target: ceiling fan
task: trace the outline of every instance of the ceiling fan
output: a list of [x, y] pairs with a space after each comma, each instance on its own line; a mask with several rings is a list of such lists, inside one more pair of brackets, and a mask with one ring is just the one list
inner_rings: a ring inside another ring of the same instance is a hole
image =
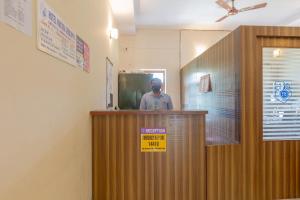
[[252, 6], [246, 7], [241, 9], [237, 9], [234, 4], [235, 2], [235, 0], [231, 0], [231, 5], [230, 5], [223, 0], [217, 0], [216, 3], [220, 6], [228, 11], [228, 14], [217, 20], [216, 22], [220, 22], [227, 18], [227, 17], [238, 14], [238, 13], [248, 11], [257, 9], [266, 7], [267, 5], [267, 3], [263, 3]]

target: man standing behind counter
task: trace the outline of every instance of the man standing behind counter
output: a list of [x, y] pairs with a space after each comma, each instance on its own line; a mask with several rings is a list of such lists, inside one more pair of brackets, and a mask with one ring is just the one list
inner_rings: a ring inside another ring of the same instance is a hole
[[161, 80], [157, 78], [153, 78], [151, 81], [151, 83], [152, 91], [145, 94], [143, 96], [141, 100], [140, 106], [140, 110], [172, 110], [173, 108], [173, 106], [172, 101], [170, 96], [166, 94], [161, 91], [162, 82]]

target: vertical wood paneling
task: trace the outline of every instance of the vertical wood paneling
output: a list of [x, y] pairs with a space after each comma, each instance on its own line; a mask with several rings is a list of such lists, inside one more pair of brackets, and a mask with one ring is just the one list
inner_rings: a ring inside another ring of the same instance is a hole
[[[181, 85], [182, 109], [203, 109], [208, 110], [207, 120], [206, 143], [210, 145], [239, 143], [240, 138], [239, 127], [239, 118], [240, 114], [239, 103], [239, 88], [240, 78], [239, 74], [240, 60], [239, 61], [240, 49], [235, 47], [240, 46], [239, 35], [239, 31], [235, 31], [223, 39], [205, 52], [200, 56], [184, 67], [181, 71]], [[200, 77], [208, 73], [211, 77], [212, 91], [207, 93], [199, 93], [199, 87]]]
[[[269, 199], [279, 199], [300, 197], [299, 192], [300, 188], [295, 185], [300, 182], [298, 174], [300, 170], [296, 163], [300, 156], [300, 155], [296, 148], [300, 143], [300, 141], [286, 141], [262, 142], [262, 101], [254, 100], [253, 105], [257, 107], [257, 112], [255, 117], [257, 120], [257, 127], [255, 127], [258, 142], [257, 149], [259, 150], [257, 163], [257, 167], [259, 172], [258, 177], [258, 185], [262, 188], [266, 188], [258, 193], [260, 198]], [[289, 37], [287, 36], [296, 33], [294, 28], [281, 28], [281, 32], [279, 29], [273, 29], [272, 33], [278, 36], [278, 34], [286, 34], [286, 37], [277, 37], [267, 36], [270, 31], [270, 28], [263, 28], [264, 31], [257, 31], [263, 36], [255, 37], [256, 41], [257, 63], [255, 68], [257, 76], [256, 83], [257, 81], [258, 97], [262, 99], [262, 47], [279, 47], [300, 48], [300, 35], [299, 33], [298, 38], [293, 35]], [[259, 163], [268, 163], [262, 165]]]
[[[262, 47], [295, 47], [300, 48], [300, 28], [284, 27], [256, 27], [244, 26], [239, 28], [240, 33], [236, 36], [241, 43], [235, 43], [235, 48], [240, 50], [240, 55], [235, 62], [240, 62], [239, 72], [236, 73], [240, 75], [240, 97], [236, 107], [240, 106], [241, 118], [240, 125], [241, 140], [239, 145], [213, 146], [207, 147], [207, 199], [214, 200], [265, 200], [295, 198], [300, 198], [300, 141], [263, 142], [262, 137]], [[226, 67], [226, 60], [221, 58], [227, 54], [222, 49], [222, 43], [227, 40], [225, 38], [207, 51], [211, 55], [205, 55], [206, 59], [200, 57], [194, 60], [203, 59], [207, 63], [209, 59], [219, 60]], [[214, 48], [218, 48], [221, 50], [216, 54]], [[224, 70], [222, 75], [227, 76]], [[233, 46], [228, 44], [228, 49]], [[220, 64], [217, 60], [214, 64]], [[182, 104], [185, 104], [185, 98]], [[186, 73], [194, 73], [190, 71]], [[222, 127], [227, 128], [223, 124]]]
[[242, 199], [242, 194], [241, 192], [242, 186], [240, 183], [242, 177], [241, 172], [241, 145], [226, 145], [224, 146], [211, 146], [207, 147], [207, 199], [214, 200], [229, 200]]
[[[94, 200], [181, 200], [197, 200], [206, 199], [206, 168], [204, 132], [205, 128], [205, 118], [204, 114], [199, 115], [177, 114], [117, 114], [101, 115], [93, 116], [93, 196]], [[140, 146], [140, 128], [144, 127], [151, 128], [166, 127], [168, 134], [167, 153], [141, 153]]]

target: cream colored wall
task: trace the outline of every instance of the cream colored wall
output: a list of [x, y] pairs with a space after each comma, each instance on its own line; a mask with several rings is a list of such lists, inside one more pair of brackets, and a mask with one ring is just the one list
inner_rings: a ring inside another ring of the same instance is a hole
[[181, 30], [166, 30], [144, 29], [139, 29], [135, 35], [122, 35], [119, 40], [120, 70], [124, 69], [125, 70], [130, 71], [138, 69], [154, 69], [158, 68], [167, 69], [167, 93], [171, 95], [176, 109], [180, 109], [180, 67], [189, 62], [199, 55], [195, 50], [199, 46], [205, 50], [225, 36], [230, 32], [226, 31], [203, 31]]
[[92, 73], [88, 74], [77, 69], [36, 49], [36, 0], [33, 0], [34, 21], [33, 36], [29, 37], [0, 22], [1, 65], [0, 85], [0, 200], [91, 200], [91, 120], [88, 111], [105, 108], [105, 57], [109, 56], [115, 64], [114, 82], [117, 86], [118, 54], [118, 42], [109, 40], [107, 33], [108, 27], [112, 25], [112, 19], [108, 0], [47, 0], [48, 4], [90, 45]]
[[181, 51], [181, 67], [182, 67], [187, 64], [192, 60], [208, 49], [210, 47], [226, 36], [226, 35], [230, 33], [229, 31], [209, 31], [189, 30], [182, 30], [181, 33], [181, 41], [180, 45]]
[[177, 89], [180, 87], [179, 64], [179, 32], [170, 30], [139, 30], [136, 35], [128, 36], [121, 36], [119, 42], [120, 40], [120, 70], [124, 69], [128, 71], [139, 69], [166, 69], [167, 91], [168, 94], [171, 95], [172, 99], [175, 109], [179, 109], [180, 103], [180, 91]]

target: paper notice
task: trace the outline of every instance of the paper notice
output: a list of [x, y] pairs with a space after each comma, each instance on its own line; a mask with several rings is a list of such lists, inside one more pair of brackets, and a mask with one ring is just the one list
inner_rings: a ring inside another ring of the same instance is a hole
[[89, 74], [90, 72], [90, 52], [89, 47], [87, 43], [84, 43], [84, 71], [88, 72]]
[[82, 38], [78, 36], [67, 23], [48, 5], [46, 1], [42, 0], [38, 0], [37, 15], [37, 43], [38, 49], [52, 56], [68, 63], [72, 65], [72, 66], [76, 66], [83, 70], [88, 71], [90, 70], [89, 65], [89, 50], [88, 46]]
[[76, 52], [77, 48], [76, 47], [76, 34], [46, 3], [45, 1], [40, 0], [38, 6], [38, 27], [37, 31], [38, 41], [38, 47], [41, 51], [45, 52], [70, 64], [77, 67]]
[[200, 79], [200, 86], [199, 91], [202, 93], [206, 93], [211, 91], [212, 90], [211, 83], [210, 74], [209, 74], [202, 76]]
[[0, 0], [0, 20], [8, 24], [18, 30], [30, 36], [32, 35], [32, 1], [30, 0]]
[[106, 62], [107, 80], [106, 85], [107, 89], [106, 87], [106, 95], [107, 107], [113, 107], [113, 84], [112, 86], [113, 82], [113, 64], [107, 57]]
[[81, 68], [82, 70], [84, 67], [84, 42], [77, 34], [76, 39], [76, 54], [77, 66]]
[[0, 0], [0, 22], [4, 21], [3, 20], [3, 11], [4, 13], [3, 4], [3, 0]]

